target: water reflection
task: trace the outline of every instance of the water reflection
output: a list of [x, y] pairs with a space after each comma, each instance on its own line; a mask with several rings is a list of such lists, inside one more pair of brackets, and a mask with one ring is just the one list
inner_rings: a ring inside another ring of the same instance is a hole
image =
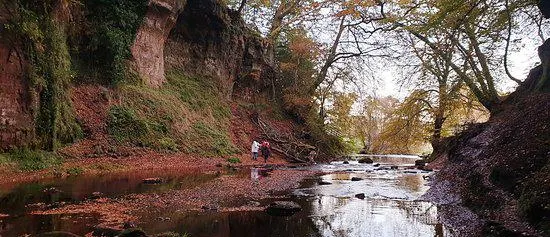
[[[336, 236], [366, 236], [442, 236], [442, 226], [437, 223], [437, 207], [429, 202], [414, 201], [427, 190], [422, 174], [408, 174], [399, 169], [394, 171], [357, 172], [338, 174], [331, 174], [320, 177], [325, 181], [332, 182], [334, 185], [317, 185], [312, 187], [296, 190], [295, 195], [314, 197], [310, 203], [311, 218], [320, 235], [329, 237]], [[360, 193], [365, 194], [366, 199], [362, 200], [354, 197]], [[360, 181], [350, 181], [352, 177], [364, 178]]]

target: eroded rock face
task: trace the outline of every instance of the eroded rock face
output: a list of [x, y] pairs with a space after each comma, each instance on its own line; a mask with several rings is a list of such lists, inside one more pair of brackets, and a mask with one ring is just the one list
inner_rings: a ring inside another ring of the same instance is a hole
[[186, 1], [176, 0], [151, 0], [143, 23], [138, 30], [135, 41], [131, 49], [134, 69], [145, 79], [145, 83], [152, 87], [159, 87], [165, 82], [164, 63], [164, 44], [176, 22], [179, 14], [185, 5]]
[[185, 1], [171, 0], [151, 0], [144, 22], [138, 31], [132, 50], [134, 68], [150, 87], [159, 87], [166, 81], [165, 72], [176, 69], [190, 77], [197, 77], [215, 81], [225, 91], [225, 95], [230, 99], [234, 86], [244, 90], [254, 87], [266, 87], [274, 76], [272, 47], [265, 41], [248, 30], [239, 14], [229, 9], [219, 0], [189, 0]]
[[270, 57], [270, 46], [260, 38], [253, 35], [246, 27], [240, 16], [226, 7], [216, 0], [188, 0], [187, 3], [165, 45], [165, 55], [166, 71], [175, 69], [183, 71], [188, 76], [213, 80], [225, 90], [227, 97], [231, 95], [234, 86], [248, 87], [252, 84], [257, 84], [267, 79], [273, 72], [273, 61]]
[[30, 97], [24, 77], [24, 69], [28, 63], [18, 54], [14, 47], [11, 47], [4, 43], [0, 42], [0, 149], [7, 149], [12, 146], [16, 146], [24, 144], [33, 136], [33, 125], [30, 110]]

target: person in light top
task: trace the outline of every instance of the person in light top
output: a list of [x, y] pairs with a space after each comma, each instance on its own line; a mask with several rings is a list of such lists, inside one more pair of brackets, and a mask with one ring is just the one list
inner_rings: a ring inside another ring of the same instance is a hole
[[254, 140], [252, 143], [251, 149], [252, 157], [253, 160], [257, 160], [259, 148], [260, 148], [260, 144], [256, 141]]

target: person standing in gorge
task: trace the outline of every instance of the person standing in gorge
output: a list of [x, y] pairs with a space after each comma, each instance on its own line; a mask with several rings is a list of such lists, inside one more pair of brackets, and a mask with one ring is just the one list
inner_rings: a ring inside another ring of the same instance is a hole
[[260, 145], [255, 139], [252, 143], [251, 149], [252, 157], [253, 160], [256, 161], [258, 156], [258, 153]]
[[269, 142], [264, 140], [261, 145], [261, 148], [262, 154], [264, 158], [264, 163], [266, 163], [269, 157], [271, 152], [270, 148], [270, 144]]

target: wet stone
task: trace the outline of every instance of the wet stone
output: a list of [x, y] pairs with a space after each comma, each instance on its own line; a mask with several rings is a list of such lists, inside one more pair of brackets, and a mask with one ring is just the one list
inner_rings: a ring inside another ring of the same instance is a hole
[[416, 160], [415, 162], [415, 166], [425, 166], [426, 165], [426, 161], [424, 160]]
[[359, 199], [363, 199], [362, 200], [366, 198], [364, 197], [366, 197], [364, 193], [359, 193], [361, 194], [356, 194], [355, 197]]
[[379, 167], [381, 165], [378, 163], [373, 165], [375, 167]]
[[219, 207], [218, 206], [210, 205], [205, 205], [200, 208], [206, 211], [218, 211]]
[[146, 178], [145, 180], [144, 178], [142, 182], [145, 184], [158, 184], [162, 183], [163, 180], [160, 178]]
[[397, 166], [391, 166], [390, 169], [393, 170], [398, 170], [399, 167]]
[[105, 226], [100, 224], [100, 225], [95, 226], [93, 232], [92, 231], [92, 236], [98, 236], [111, 237], [118, 236], [122, 231], [122, 229], [114, 227]]
[[157, 217], [156, 219], [160, 221], [167, 222], [165, 221], [169, 221], [172, 219], [169, 217]]
[[343, 164], [349, 164], [349, 162], [348, 161], [344, 161]]
[[90, 197], [92, 199], [98, 199], [104, 196], [104, 194], [100, 192], [93, 192]]
[[49, 187], [51, 188], [47, 188], [43, 190], [44, 193], [53, 194], [61, 193], [62, 191], [54, 187]]
[[133, 222], [125, 222], [123, 225], [123, 229], [126, 229], [137, 228], [137, 224]]
[[276, 201], [272, 203], [266, 209], [267, 213], [271, 215], [278, 216], [290, 216], [302, 210], [301, 206], [298, 204], [294, 202], [290, 201]]
[[325, 181], [321, 181], [317, 183], [320, 185], [331, 185], [332, 183]]
[[360, 163], [363, 164], [372, 164], [374, 161], [370, 158], [363, 158], [357, 161]]
[[357, 177], [353, 177], [352, 176], [351, 181], [360, 181], [364, 179]]

